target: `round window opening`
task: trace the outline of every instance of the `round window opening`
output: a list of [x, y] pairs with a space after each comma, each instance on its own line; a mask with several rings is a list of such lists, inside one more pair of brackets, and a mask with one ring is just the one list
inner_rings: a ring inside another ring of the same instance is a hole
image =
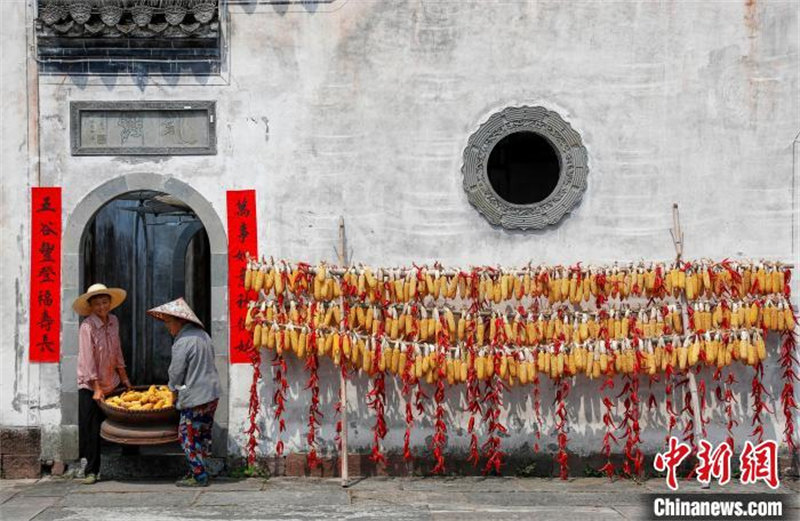
[[489, 181], [496, 194], [509, 203], [523, 205], [541, 202], [553, 193], [557, 186], [561, 168], [558, 153], [548, 139], [534, 132], [525, 131], [511, 133], [500, 140], [493, 148], [489, 156], [487, 171]]
[[491, 224], [512, 230], [540, 229], [557, 223], [577, 205], [587, 187], [588, 158], [579, 133], [557, 113], [540, 106], [505, 107], [492, 114], [471, 135], [464, 150], [462, 167], [463, 185], [469, 201]]

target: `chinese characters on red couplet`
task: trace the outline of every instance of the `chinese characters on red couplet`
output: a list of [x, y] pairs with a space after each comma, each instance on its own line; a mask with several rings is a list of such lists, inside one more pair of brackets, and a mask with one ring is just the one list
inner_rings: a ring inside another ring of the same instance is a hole
[[30, 299], [30, 331], [29, 356], [31, 362], [50, 363], [58, 363], [60, 356], [60, 304], [61, 260], [61, 187], [33, 187], [31, 193], [31, 244]]
[[249, 363], [252, 339], [244, 327], [248, 298], [247, 292], [244, 288], [244, 276], [247, 264], [247, 254], [257, 255], [257, 229], [255, 195], [255, 190], [227, 191], [228, 256], [229, 317], [230, 353], [230, 363]]

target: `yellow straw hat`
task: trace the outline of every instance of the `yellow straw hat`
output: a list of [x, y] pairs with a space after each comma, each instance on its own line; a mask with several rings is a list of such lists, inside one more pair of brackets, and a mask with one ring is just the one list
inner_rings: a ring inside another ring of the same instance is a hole
[[92, 297], [100, 295], [105, 295], [109, 296], [111, 300], [110, 309], [114, 309], [123, 303], [127, 294], [125, 290], [118, 288], [109, 288], [101, 283], [97, 283], [90, 286], [86, 292], [78, 297], [73, 303], [73, 308], [80, 316], [89, 316], [92, 312], [89, 301]]

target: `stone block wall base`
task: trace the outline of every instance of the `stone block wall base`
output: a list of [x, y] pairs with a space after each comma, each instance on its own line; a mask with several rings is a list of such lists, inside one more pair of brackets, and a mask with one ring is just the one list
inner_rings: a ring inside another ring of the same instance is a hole
[[[377, 464], [371, 460], [369, 454], [349, 454], [348, 459], [348, 473], [351, 478], [360, 477], [385, 476], [400, 477], [432, 475], [435, 462], [430, 455], [420, 456], [407, 463], [400, 454], [385, 454], [386, 462]], [[292, 452], [279, 458], [275, 456], [259, 459], [256, 465], [272, 476], [340, 477], [341, 462], [338, 456], [319, 456], [320, 464], [313, 469], [308, 466], [306, 452]], [[518, 453], [506, 456], [499, 475], [525, 477], [559, 477], [561, 469], [551, 453], [525, 454]], [[603, 454], [580, 455], [568, 454], [568, 477], [600, 477], [604, 475], [598, 470], [605, 465], [607, 460]], [[476, 467], [461, 454], [445, 455], [445, 475], [462, 476], [483, 476], [485, 460]], [[778, 464], [782, 476], [797, 476], [797, 469], [790, 454], [786, 453], [780, 456]], [[658, 476], [653, 469], [653, 455], [646, 455], [642, 465], [643, 478]], [[619, 477], [623, 477], [624, 456], [614, 453], [610, 459]], [[681, 475], [688, 473], [694, 463], [687, 460], [680, 468]], [[242, 459], [229, 460], [231, 469], [246, 464]], [[732, 461], [733, 466], [738, 462]]]
[[0, 432], [0, 479], [17, 479], [40, 478], [42, 464], [40, 460], [41, 448], [41, 433], [39, 427], [1, 427]]
[[41, 434], [39, 428], [19, 427], [2, 427], [0, 430], [0, 455], [40, 454], [41, 446]]
[[41, 463], [38, 455], [1, 455], [2, 461], [0, 472], [1, 479], [22, 479], [39, 478], [41, 475]]

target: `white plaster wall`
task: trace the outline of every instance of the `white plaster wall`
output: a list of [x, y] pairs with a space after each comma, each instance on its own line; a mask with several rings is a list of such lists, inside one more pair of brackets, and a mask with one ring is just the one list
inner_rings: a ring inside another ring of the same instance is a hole
[[0, 55], [0, 94], [2, 101], [0, 127], [0, 283], [0, 369], [0, 426], [42, 426], [43, 458], [52, 459], [61, 450], [60, 410], [58, 406], [59, 388], [59, 366], [55, 364], [30, 364], [28, 360], [29, 255], [30, 187], [36, 183], [38, 167], [34, 152], [37, 147], [36, 124], [29, 126], [29, 118], [35, 123], [36, 75], [29, 70], [31, 5], [24, 0], [3, 3], [3, 14], [0, 24], [2, 48]]
[[[602, 261], [671, 258], [671, 202], [680, 203], [687, 257], [764, 257], [797, 262], [797, 245], [793, 245], [792, 143], [800, 128], [798, 37], [800, 8], [796, 2], [542, 2], [349, 0], [318, 9], [251, 4], [230, 6], [230, 66], [222, 78], [180, 81], [154, 75], [142, 90], [127, 78], [50, 78], [41, 87], [42, 183], [64, 186], [64, 212], [69, 214], [87, 192], [113, 177], [139, 171], [179, 177], [202, 193], [224, 220], [225, 189], [257, 188], [261, 253], [304, 261], [335, 260], [338, 216], [344, 215], [353, 261], [389, 265], [436, 261], [448, 264]], [[579, 207], [558, 226], [538, 232], [512, 233], [492, 228], [469, 204], [461, 185], [461, 154], [469, 136], [493, 111], [520, 104], [540, 104], [561, 114], [582, 136], [589, 155], [589, 187]], [[143, 99], [216, 99], [219, 154], [214, 156], [158, 158], [71, 157], [69, 149], [69, 101]], [[6, 389], [29, 384], [27, 364], [11, 372], [5, 363], [25, 348], [26, 316], [3, 306], [3, 423], [23, 421], [7, 404]], [[573, 450], [598, 451], [601, 433], [594, 385], [580, 383], [571, 400]], [[234, 365], [230, 375], [230, 446], [237, 451], [246, 417], [250, 368]], [[13, 245], [26, 263], [27, 199], [18, 196], [3, 212], [3, 237], [23, 237]], [[513, 391], [508, 447], [522, 447], [531, 439], [529, 398]], [[3, 264], [3, 302], [27, 301], [27, 265], [15, 262]], [[292, 386], [288, 450], [304, 449], [305, 399], [297, 383]], [[372, 418], [355, 395], [367, 392], [363, 378], [351, 390], [354, 446], [367, 445]], [[332, 369], [325, 364], [323, 446], [332, 447], [334, 384]], [[401, 417], [394, 418], [386, 446], [402, 445]], [[651, 450], [664, 438], [662, 429], [650, 429], [645, 440]], [[766, 367], [768, 381], [776, 382], [774, 356]], [[21, 336], [13, 342], [6, 331], [18, 322]], [[27, 184], [4, 186], [4, 193], [22, 193]], [[305, 379], [294, 361], [290, 372], [295, 383]], [[543, 388], [543, 406], [549, 410], [553, 391]], [[430, 427], [414, 436], [418, 445], [430, 434]], [[663, 413], [645, 420], [663, 426]], [[714, 440], [722, 436], [718, 423], [711, 426]], [[462, 414], [455, 412], [457, 424], [467, 426]], [[389, 403], [399, 403], [390, 385]], [[2, 27], [17, 28], [5, 16]]]
[[0, 107], [2, 117], [0, 124], [0, 148], [2, 160], [0, 164], [0, 252], [0, 299], [3, 303], [0, 308], [0, 352], [2, 359], [0, 366], [0, 393], [3, 397], [0, 409], [0, 424], [21, 426], [38, 423], [35, 416], [29, 415], [30, 377], [35, 368], [29, 367], [27, 353], [15, 347], [27, 344], [28, 330], [26, 298], [29, 281], [29, 266], [18, 259], [28, 259], [28, 237], [29, 175], [27, 127], [26, 50], [26, 11], [24, 2], [14, 2], [4, 7], [4, 14], [0, 22], [2, 49], [0, 56], [0, 95], [4, 101]]

